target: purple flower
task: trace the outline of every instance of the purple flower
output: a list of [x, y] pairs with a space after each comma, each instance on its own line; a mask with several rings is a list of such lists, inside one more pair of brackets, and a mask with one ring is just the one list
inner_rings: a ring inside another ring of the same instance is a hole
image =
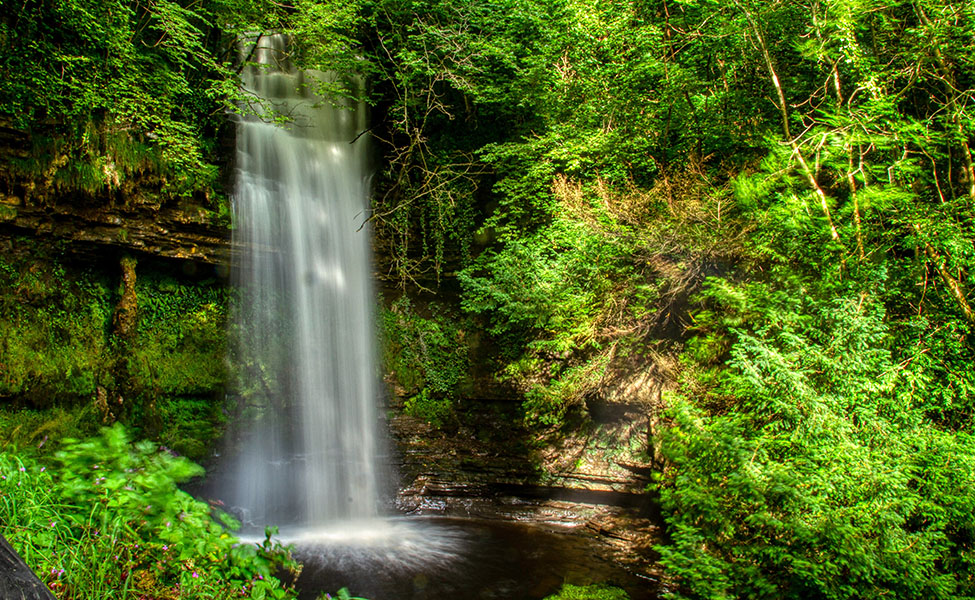
[[194, 578], [198, 578], [199, 576], [197, 572], [195, 570], [192, 574], [193, 579]]

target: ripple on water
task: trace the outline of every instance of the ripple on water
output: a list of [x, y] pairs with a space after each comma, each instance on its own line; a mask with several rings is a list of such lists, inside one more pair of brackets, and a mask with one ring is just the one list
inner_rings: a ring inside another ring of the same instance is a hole
[[426, 520], [398, 517], [347, 522], [319, 528], [282, 529], [277, 537], [282, 543], [295, 545], [295, 555], [305, 564], [314, 567], [327, 565], [330, 570], [360, 570], [381, 569], [385, 571], [436, 569], [446, 568], [463, 557], [470, 537], [463, 529]]

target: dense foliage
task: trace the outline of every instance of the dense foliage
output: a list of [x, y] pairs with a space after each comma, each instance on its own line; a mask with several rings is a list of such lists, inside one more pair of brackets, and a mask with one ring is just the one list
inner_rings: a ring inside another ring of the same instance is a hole
[[210, 507], [178, 489], [177, 484], [202, 473], [202, 469], [185, 459], [173, 456], [148, 442], [130, 444], [125, 431], [119, 424], [88, 440], [67, 440], [52, 461], [0, 452], [0, 531], [60, 598], [150, 598], [154, 599], [187, 598], [294, 598], [294, 594], [277, 578], [284, 570], [298, 568], [287, 549], [268, 539], [263, 544], [245, 544], [229, 533], [225, 525], [235, 526], [230, 517], [220, 516], [224, 525], [212, 517]]
[[[600, 395], [614, 374], [653, 362], [655, 354], [684, 344], [676, 392], [670, 395], [658, 444], [668, 462], [659, 484], [673, 543], [660, 548], [676, 596], [700, 598], [973, 597], [973, 360], [970, 336], [975, 178], [972, 162], [975, 14], [970, 4], [941, 1], [739, 2], [725, 4], [695, 1], [640, 3], [411, 4], [409, 39], [383, 39], [395, 86], [393, 130], [418, 157], [411, 170], [395, 169], [378, 218], [412, 213], [413, 241], [425, 244], [437, 224], [454, 236], [472, 228], [461, 197], [484, 198], [475, 211], [475, 256], [454, 245], [464, 308], [477, 316], [502, 347], [499, 374], [525, 390], [527, 421], [556, 427], [588, 397]], [[441, 268], [448, 253], [426, 246], [404, 269]], [[513, 16], [499, 25], [495, 10]]]
[[455, 319], [449, 317], [443, 306], [435, 303], [427, 307], [428, 317], [422, 316], [407, 296], [403, 296], [380, 313], [383, 362], [400, 388], [397, 393], [407, 398], [404, 409], [407, 414], [420, 418], [436, 426], [442, 426], [453, 416], [453, 401], [469, 388], [470, 352], [465, 339], [465, 327]]
[[299, 1], [294, 8], [269, 0], [156, 0], [145, 2], [89, 0], [35, 1], [3, 0], [0, 4], [0, 75], [5, 83], [0, 92], [0, 126], [25, 138], [28, 153], [12, 158], [4, 169], [7, 181], [27, 179], [27, 196], [36, 185], [101, 199], [121, 189], [123, 201], [160, 189], [166, 197], [196, 194], [205, 198], [223, 193], [218, 183], [221, 141], [228, 111], [262, 109], [241, 87], [237, 76], [246, 57], [239, 56], [234, 42], [242, 36], [274, 30], [297, 33], [319, 41], [300, 48], [302, 57], [311, 62], [327, 54], [333, 64], [343, 64], [336, 51], [345, 47], [344, 60], [350, 60], [344, 38], [335, 30], [350, 20], [349, 11], [336, 3]]

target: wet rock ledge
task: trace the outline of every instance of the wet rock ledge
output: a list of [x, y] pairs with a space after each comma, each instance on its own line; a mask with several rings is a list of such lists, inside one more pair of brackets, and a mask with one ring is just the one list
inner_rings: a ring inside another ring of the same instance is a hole
[[517, 402], [510, 398], [466, 399], [459, 408], [460, 424], [439, 430], [398, 410], [394, 399], [389, 422], [395, 445], [393, 462], [401, 477], [395, 507], [401, 513], [524, 522], [590, 537], [602, 546], [605, 557], [652, 581], [658, 577], [652, 545], [661, 542], [662, 526], [655, 495], [648, 490], [655, 465], [646, 453], [650, 411], [643, 404], [615, 404], [609, 417], [590, 423], [582, 432], [553, 440], [538, 440], [518, 425]]
[[168, 206], [148, 203], [135, 203], [94, 205], [61, 201], [51, 204], [32, 201], [13, 195], [1, 195], [0, 200], [0, 227], [12, 234], [26, 234], [50, 241], [63, 240], [84, 248], [117, 248], [136, 251], [167, 258], [186, 259], [214, 265], [227, 265], [231, 259], [229, 224], [219, 221], [214, 212], [189, 202], [177, 203]]

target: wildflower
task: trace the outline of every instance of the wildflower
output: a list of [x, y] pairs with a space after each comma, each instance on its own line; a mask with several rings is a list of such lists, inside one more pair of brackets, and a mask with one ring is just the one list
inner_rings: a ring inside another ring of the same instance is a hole
[[169, 548], [168, 545], [163, 544], [162, 548], [164, 551], [168, 551]]
[[198, 578], [199, 576], [197, 572], [195, 570], [192, 574], [193, 579], [194, 578]]
[[27, 469], [23, 466], [20, 466], [19, 469], [20, 472], [25, 472], [26, 470]]
[[50, 525], [50, 529], [51, 528], [55, 527], [55, 521], [51, 521], [49, 527]]
[[47, 468], [43, 466], [40, 468], [40, 472], [44, 472], [46, 469]]

